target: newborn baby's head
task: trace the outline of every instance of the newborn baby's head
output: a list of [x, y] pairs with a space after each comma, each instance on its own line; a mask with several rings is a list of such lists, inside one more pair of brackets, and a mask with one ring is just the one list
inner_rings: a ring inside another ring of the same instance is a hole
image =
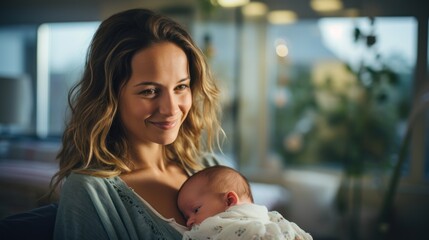
[[224, 166], [214, 166], [202, 170], [190, 177], [182, 186], [178, 194], [178, 206], [187, 222], [187, 227], [191, 227], [195, 224], [199, 224], [207, 218], [223, 212], [231, 206], [245, 202], [253, 202], [253, 198], [251, 192], [249, 184], [246, 178], [234, 169]]

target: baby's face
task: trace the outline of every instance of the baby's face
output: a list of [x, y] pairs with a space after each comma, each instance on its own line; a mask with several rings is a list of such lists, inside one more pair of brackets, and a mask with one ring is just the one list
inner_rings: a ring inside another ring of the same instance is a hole
[[185, 218], [187, 227], [190, 228], [195, 224], [199, 224], [207, 218], [215, 215], [226, 210], [228, 207], [225, 194], [223, 193], [217, 193], [213, 192], [208, 189], [207, 178], [199, 177], [188, 182], [183, 187], [179, 194], [178, 199], [178, 206]]

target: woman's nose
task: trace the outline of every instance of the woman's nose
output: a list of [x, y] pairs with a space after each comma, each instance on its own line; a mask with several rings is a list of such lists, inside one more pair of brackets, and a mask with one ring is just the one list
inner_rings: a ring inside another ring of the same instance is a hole
[[176, 114], [179, 108], [178, 105], [178, 100], [174, 94], [172, 93], [166, 93], [162, 95], [160, 104], [159, 108], [160, 113], [167, 116], [172, 116]]

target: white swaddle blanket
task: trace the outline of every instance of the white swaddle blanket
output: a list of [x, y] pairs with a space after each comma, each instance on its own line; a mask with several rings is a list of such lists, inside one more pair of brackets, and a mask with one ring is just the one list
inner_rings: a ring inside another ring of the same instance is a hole
[[231, 207], [224, 212], [208, 218], [198, 225], [194, 225], [190, 231], [186, 231], [183, 236], [183, 240], [198, 239], [210, 239], [215, 240], [226, 239], [230, 240], [235, 239], [245, 239], [266, 240], [270, 239], [281, 240], [312, 240], [312, 236], [304, 231], [294, 223], [287, 220], [279, 213], [275, 211], [268, 211], [266, 207], [264, 206], [253, 204], [239, 204]]

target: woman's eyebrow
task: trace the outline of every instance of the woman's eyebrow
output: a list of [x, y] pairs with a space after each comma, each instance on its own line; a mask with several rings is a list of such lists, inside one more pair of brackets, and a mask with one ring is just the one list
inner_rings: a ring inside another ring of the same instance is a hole
[[183, 82], [191, 79], [190, 78], [189, 76], [187, 77], [186, 77], [182, 79], [179, 80], [178, 83]]
[[[147, 82], [141, 82], [134, 85], [134, 87], [141, 86], [154, 85], [158, 86], [162, 85], [157, 82], [153, 82], [149, 81]], [[186, 77], [182, 79], [181, 79], [176, 83], [179, 83], [184, 82], [190, 80], [190, 77]]]
[[153, 82], [142, 82], [135, 84], [134, 87], [140, 86], [153, 85], [161, 85], [159, 83]]

